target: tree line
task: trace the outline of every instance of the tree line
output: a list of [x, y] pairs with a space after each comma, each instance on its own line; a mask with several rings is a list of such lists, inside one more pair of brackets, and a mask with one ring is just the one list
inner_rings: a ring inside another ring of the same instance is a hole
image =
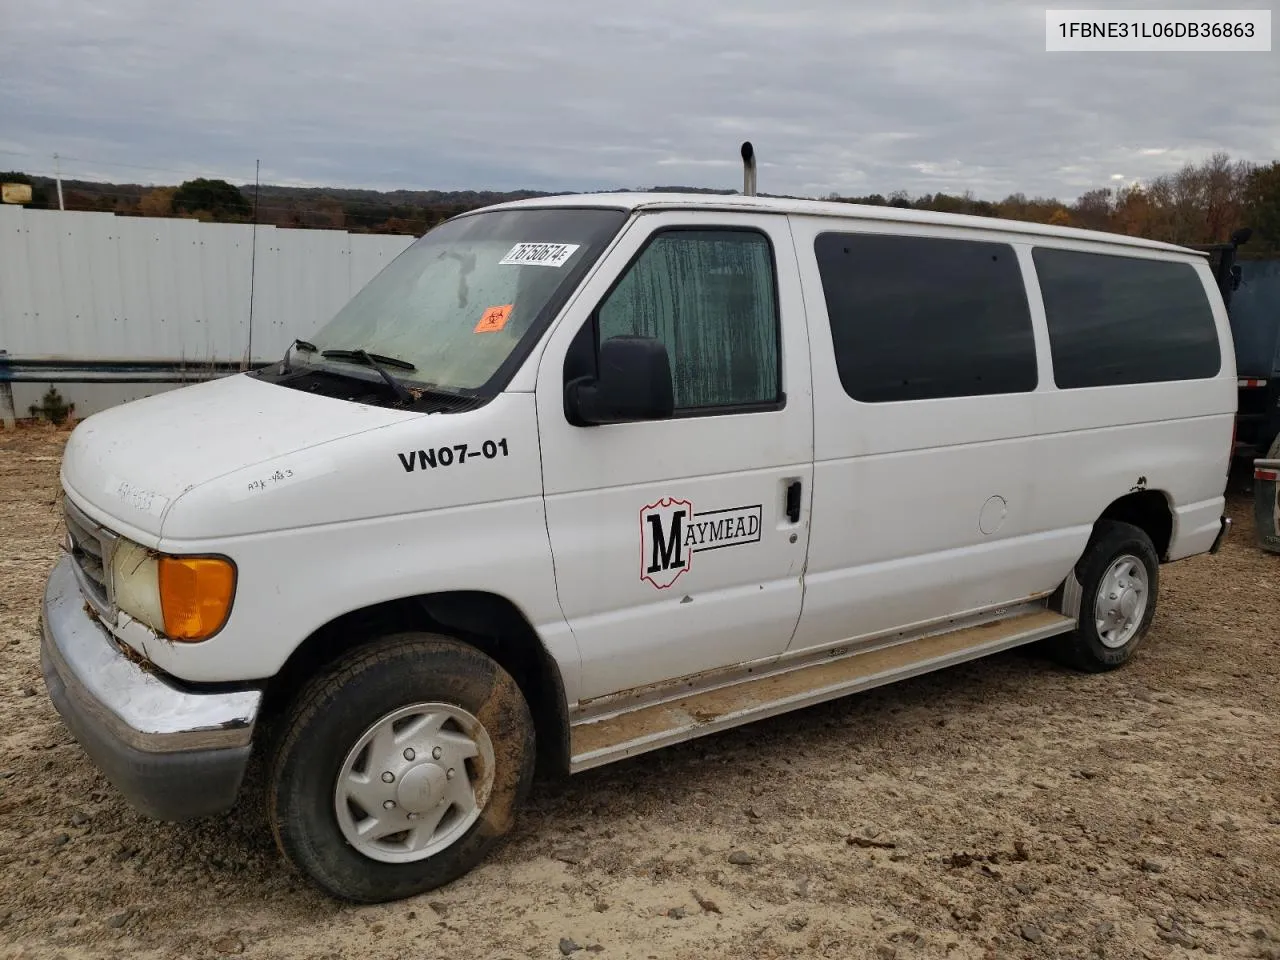
[[[358, 232], [420, 235], [447, 218], [485, 205], [546, 194], [533, 191], [380, 191], [337, 188], [300, 188], [271, 185], [235, 185], [220, 179], [197, 178], [175, 186], [152, 186], [63, 179], [63, 201], [67, 210], [109, 212], [125, 216], [182, 217], [215, 222], [248, 223], [255, 219], [262, 224], [296, 228], [337, 229]], [[56, 184], [49, 178], [13, 171], [0, 173], [0, 182], [25, 183], [32, 185], [32, 201], [27, 206], [40, 209], [57, 209]]]
[[1086, 192], [1072, 202], [1015, 193], [999, 201], [978, 200], [970, 193], [955, 195], [936, 193], [912, 198], [904, 193], [855, 197], [830, 196], [832, 200], [995, 217], [1112, 232], [1181, 244], [1205, 244], [1225, 242], [1236, 229], [1246, 226], [1253, 228], [1252, 240], [1240, 251], [1244, 256], [1280, 253], [1280, 160], [1264, 165], [1232, 160], [1226, 153], [1216, 153], [1202, 164], [1188, 163], [1176, 172], [1116, 188], [1101, 187]]
[[[1241, 252], [1246, 256], [1280, 254], [1280, 161], [1262, 165], [1232, 159], [1225, 153], [1216, 153], [1206, 160], [1145, 182], [1089, 190], [1071, 202], [1016, 193], [998, 201], [976, 199], [971, 192], [956, 195], [939, 192], [912, 197], [905, 192], [859, 196], [829, 195], [827, 200], [996, 217], [1114, 232], [1183, 244], [1223, 243], [1239, 226], [1253, 227], [1253, 238]], [[536, 191], [383, 191], [329, 188], [235, 185], [222, 180], [198, 178], [173, 187], [63, 180], [66, 209], [104, 211], [133, 216], [175, 216], [222, 222], [258, 222], [284, 227], [328, 228], [360, 232], [419, 235], [451, 216], [494, 203], [548, 194]], [[32, 207], [51, 208], [57, 205], [53, 180], [14, 172], [0, 173], [0, 181], [32, 184]], [[730, 193], [702, 188], [662, 187], [664, 191]]]

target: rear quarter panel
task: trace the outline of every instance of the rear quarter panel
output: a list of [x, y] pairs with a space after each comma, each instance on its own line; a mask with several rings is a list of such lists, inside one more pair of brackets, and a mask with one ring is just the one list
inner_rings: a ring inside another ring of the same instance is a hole
[[[1174, 530], [1167, 559], [1174, 560], [1208, 550], [1218, 532], [1229, 465], [1236, 404], [1236, 374], [1230, 325], [1215, 283], [1204, 258], [1144, 250], [1144, 257], [1194, 263], [1212, 308], [1220, 346], [1221, 365], [1217, 375], [1207, 379], [1058, 390], [1051, 377], [1034, 396], [1037, 436], [1033, 439], [1035, 510], [1040, 523], [1047, 528], [1073, 532], [1069, 542], [1076, 557], [1083, 551], [1094, 522], [1111, 502], [1131, 491], [1145, 489], [1163, 492], [1174, 513]], [[1029, 245], [1023, 257], [1035, 323], [1046, 331], [1042, 364], [1051, 366], [1043, 306]], [[1056, 239], [1038, 245], [1100, 253], [1130, 254], [1124, 249]]]

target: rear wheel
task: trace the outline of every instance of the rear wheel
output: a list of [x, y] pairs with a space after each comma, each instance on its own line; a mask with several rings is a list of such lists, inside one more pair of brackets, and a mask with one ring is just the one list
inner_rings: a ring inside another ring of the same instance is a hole
[[267, 788], [268, 818], [280, 850], [295, 868], [332, 896], [360, 902], [378, 902], [411, 896], [452, 881], [478, 864], [513, 821], [514, 809], [528, 791], [534, 764], [533, 725], [526, 702], [512, 677], [484, 653], [449, 638], [423, 633], [390, 636], [352, 654], [306, 686], [298, 696], [273, 751]]
[[1154, 614], [1158, 593], [1159, 562], [1150, 538], [1142, 529], [1127, 523], [1105, 520], [1099, 522], [1093, 537], [1075, 569], [1082, 591], [1079, 621], [1076, 631], [1056, 639], [1055, 650], [1061, 660], [1080, 669], [1095, 672], [1115, 669], [1130, 660], [1144, 638]]

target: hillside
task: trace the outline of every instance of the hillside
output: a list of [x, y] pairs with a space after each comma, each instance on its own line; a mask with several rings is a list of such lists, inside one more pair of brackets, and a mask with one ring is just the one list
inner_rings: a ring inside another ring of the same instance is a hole
[[[499, 191], [379, 190], [335, 187], [298, 187], [264, 184], [257, 188], [258, 221], [284, 227], [343, 229], [355, 232], [419, 234], [447, 218], [482, 206], [552, 194], [533, 190]], [[64, 202], [67, 209], [102, 211], [126, 215], [180, 215], [173, 203], [176, 187], [63, 179]], [[13, 173], [0, 173], [0, 180], [30, 182], [33, 187], [33, 208], [56, 207], [56, 185], [51, 178]], [[193, 216], [224, 221], [250, 219], [256, 187], [251, 183], [237, 185], [248, 212], [195, 211]], [[681, 186], [646, 188], [654, 192], [725, 193], [730, 191]]]
[[[902, 191], [854, 196], [830, 195], [824, 199], [879, 205], [888, 205], [1082, 227], [1186, 244], [1223, 242], [1240, 226], [1253, 227], [1253, 240], [1241, 251], [1245, 257], [1280, 252], [1280, 160], [1264, 165], [1234, 160], [1220, 152], [1200, 164], [1187, 164], [1177, 172], [1115, 188], [1101, 187], [1083, 192], [1072, 202], [1015, 193], [997, 201], [977, 198], [970, 194], [927, 193], [913, 197]], [[183, 216], [230, 222], [258, 222], [280, 226], [419, 235], [449, 217], [489, 204], [549, 194], [533, 190], [503, 191], [378, 190], [345, 188], [239, 184], [199, 179], [175, 187], [73, 180], [62, 181], [66, 209], [103, 211], [135, 216]], [[15, 172], [0, 172], [0, 181], [33, 184], [33, 207], [56, 207], [56, 190], [52, 179]], [[643, 190], [721, 194], [733, 191], [683, 186], [660, 186]]]

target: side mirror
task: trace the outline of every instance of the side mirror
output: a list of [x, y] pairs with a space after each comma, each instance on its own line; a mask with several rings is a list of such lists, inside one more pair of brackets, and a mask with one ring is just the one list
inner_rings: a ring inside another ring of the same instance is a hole
[[638, 336], [620, 336], [607, 339], [600, 345], [596, 378], [584, 377], [570, 382], [566, 388], [566, 409], [572, 423], [580, 426], [667, 418], [673, 413], [674, 401], [670, 361], [665, 345], [656, 339]]

